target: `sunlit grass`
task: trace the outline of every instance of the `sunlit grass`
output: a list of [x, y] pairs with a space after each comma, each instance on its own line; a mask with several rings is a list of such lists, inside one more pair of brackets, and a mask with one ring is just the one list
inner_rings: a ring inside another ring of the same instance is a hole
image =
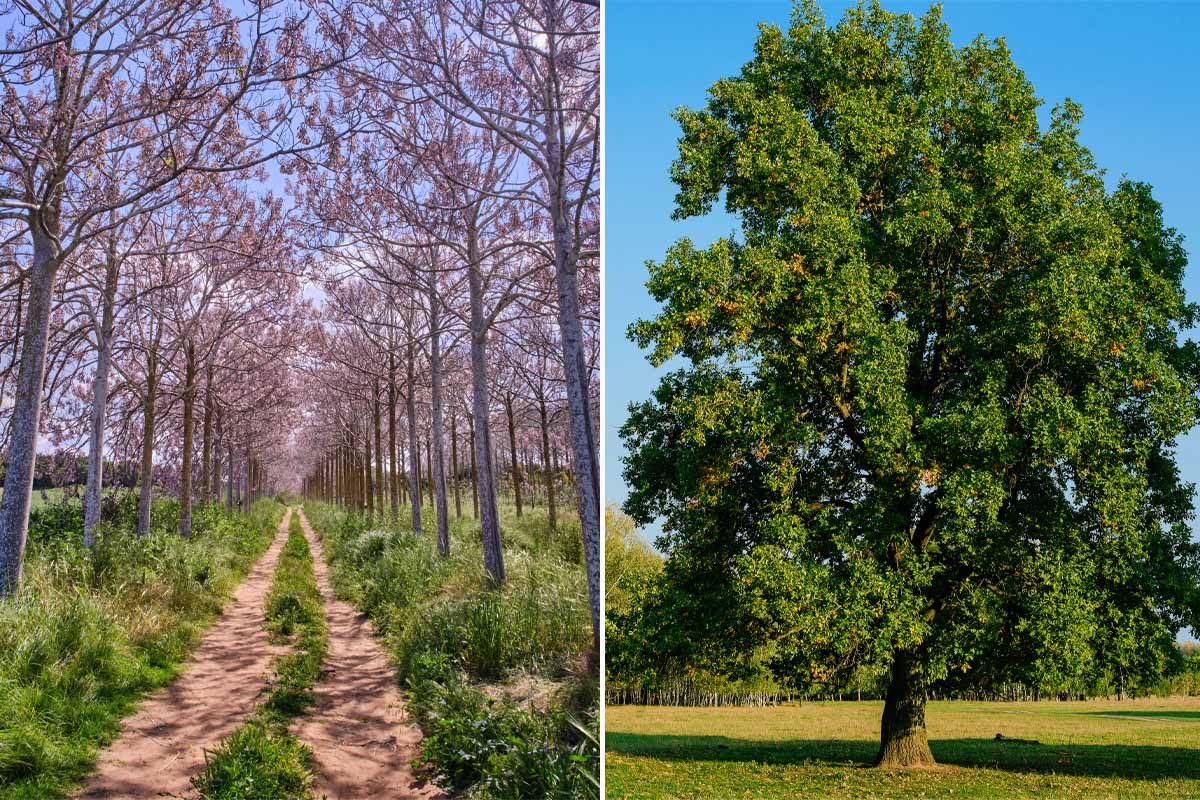
[[[1200, 697], [1116, 701], [996, 703], [930, 702], [927, 717], [932, 750], [941, 767], [934, 770], [879, 770], [868, 767], [878, 746], [880, 702], [807, 703], [765, 708], [695, 708], [616, 706], [606, 709], [608, 798], [639, 798], [869, 798], [1200, 798]], [[1035, 740], [1040, 744], [995, 741], [996, 733], [1009, 738]]]

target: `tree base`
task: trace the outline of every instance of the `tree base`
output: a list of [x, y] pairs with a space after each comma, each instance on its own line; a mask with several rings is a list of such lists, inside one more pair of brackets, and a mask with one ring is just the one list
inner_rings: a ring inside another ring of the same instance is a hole
[[937, 766], [931, 751], [924, 728], [909, 730], [900, 735], [893, 737], [883, 744], [876, 758], [875, 766], [885, 768], [916, 768]]

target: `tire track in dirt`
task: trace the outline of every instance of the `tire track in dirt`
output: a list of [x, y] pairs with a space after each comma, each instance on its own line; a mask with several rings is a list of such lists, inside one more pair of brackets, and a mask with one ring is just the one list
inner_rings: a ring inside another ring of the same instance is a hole
[[213, 749], [221, 739], [238, 728], [253, 709], [264, 688], [272, 657], [285, 649], [269, 643], [265, 626], [264, 602], [288, 531], [292, 510], [287, 510], [272, 544], [228, 602], [221, 616], [208, 631], [182, 675], [140, 705], [139, 710], [123, 722], [120, 737], [100, 755], [95, 772], [75, 798], [137, 800], [145, 798], [181, 797], [190, 793], [191, 779], [203, 769], [205, 749]]
[[302, 510], [298, 509], [301, 525], [311, 547], [318, 586], [324, 598], [329, 629], [329, 650], [322, 679], [315, 689], [315, 703], [309, 714], [293, 722], [292, 731], [313, 750], [317, 766], [315, 793], [331, 800], [355, 800], [359, 798], [383, 798], [427, 800], [446, 798], [447, 794], [431, 783], [416, 778], [411, 762], [419, 756], [422, 734], [405, 710], [390, 660], [375, 637], [371, 621], [351, 605], [333, 597], [321, 542], [314, 534]]

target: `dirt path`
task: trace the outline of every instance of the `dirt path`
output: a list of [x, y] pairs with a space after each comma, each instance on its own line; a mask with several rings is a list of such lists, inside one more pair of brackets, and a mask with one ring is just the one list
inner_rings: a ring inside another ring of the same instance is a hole
[[330, 638], [325, 674], [315, 690], [315, 707], [292, 725], [296, 735], [313, 749], [317, 763], [316, 794], [334, 800], [364, 798], [419, 799], [447, 797], [438, 787], [416, 779], [411, 764], [419, 754], [420, 730], [407, 716], [390, 661], [375, 637], [370, 621], [349, 604], [334, 598], [329, 582], [322, 546], [300, 509], [300, 522], [312, 548], [317, 582], [325, 599]]
[[124, 722], [119, 739], [100, 756], [96, 772], [76, 797], [133, 800], [187, 795], [190, 790], [190, 779], [203, 768], [204, 749], [210, 749], [244, 722], [262, 691], [272, 656], [281, 650], [269, 643], [264, 626], [264, 598], [270, 587], [278, 556], [286, 539], [291, 513], [290, 508], [282, 520], [276, 539], [226, 605], [223, 615], [208, 631], [185, 672], [170, 685], [143, 703], [138, 712]]

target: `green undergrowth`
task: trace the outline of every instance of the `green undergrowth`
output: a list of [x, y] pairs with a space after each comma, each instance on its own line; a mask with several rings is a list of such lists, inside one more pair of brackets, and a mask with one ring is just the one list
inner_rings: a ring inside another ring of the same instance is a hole
[[468, 515], [451, 523], [451, 556], [438, 557], [432, 532], [432, 508], [425, 533], [418, 537], [402, 527], [350, 515], [323, 504], [310, 504], [305, 512], [325, 543], [335, 591], [371, 617], [392, 658], [410, 706], [424, 730], [422, 763], [444, 787], [472, 798], [569, 798], [598, 796], [599, 734], [597, 681], [589, 671], [590, 628], [578, 522], [570, 519], [551, 531], [545, 515], [529, 509], [519, 520], [511, 506], [501, 506], [507, 580], [503, 587], [492, 586], [483, 567], [478, 524]]
[[295, 513], [291, 518], [288, 537], [282, 549], [265, 604], [266, 624], [274, 642], [289, 645], [290, 651], [275, 660], [265, 699], [243, 726], [221, 742], [215, 750], [206, 754], [205, 770], [193, 780], [193, 786], [204, 800], [301, 800], [312, 797], [313, 762], [311, 750], [287, 729], [288, 720], [306, 712], [313, 702], [313, 690], [320, 677], [329, 642], [323, 602], [317, 586], [310, 547]]
[[151, 535], [137, 538], [133, 525], [136, 497], [128, 492], [109, 503], [95, 544], [89, 552], [82, 547], [82, 522], [76, 507], [64, 504], [39, 508], [32, 513], [22, 589], [16, 598], [0, 601], [0, 800], [58, 798], [93, 768], [99, 749], [115, 739], [121, 719], [132, 712], [138, 699], [173, 679], [236, 586], [272, 540], [283, 508], [271, 500], [259, 500], [248, 515], [230, 512], [215, 504], [196, 508], [191, 539], [178, 537], [178, 502], [156, 501]]

